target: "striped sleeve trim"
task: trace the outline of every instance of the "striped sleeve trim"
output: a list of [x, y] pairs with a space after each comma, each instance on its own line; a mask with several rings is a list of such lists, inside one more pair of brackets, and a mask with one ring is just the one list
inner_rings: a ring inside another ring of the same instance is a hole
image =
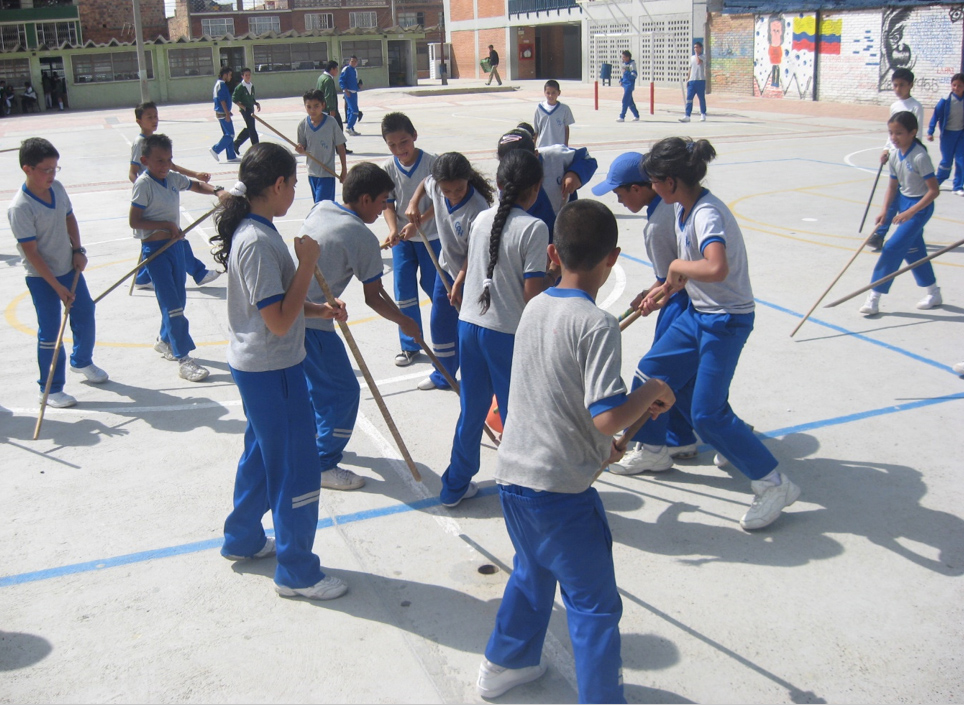
[[624, 393], [620, 393], [595, 402], [589, 405], [588, 410], [593, 418], [605, 412], [623, 405], [627, 400], [627, 395]]
[[529, 272], [524, 274], [524, 279], [537, 278], [544, 278], [547, 274], [543, 271], [538, 272]]
[[714, 236], [709, 238], [701, 244], [700, 249], [701, 255], [707, 246], [712, 243], [717, 242], [722, 243], [725, 249], [726, 244], [724, 239], [718, 236]]
[[361, 282], [364, 284], [367, 284], [375, 282], [381, 279], [383, 275], [384, 274], [380, 272], [375, 276]]
[[275, 303], [279, 302], [283, 300], [285, 295], [283, 294], [278, 294], [258, 301], [256, 305], [259, 310], [261, 310]]
[[23, 238], [17, 238], [18, 243], [24, 243], [38, 240], [36, 236], [29, 236], [31, 237]]
[[146, 209], [147, 206], [132, 202], [130, 206], [135, 207], [141, 209]]

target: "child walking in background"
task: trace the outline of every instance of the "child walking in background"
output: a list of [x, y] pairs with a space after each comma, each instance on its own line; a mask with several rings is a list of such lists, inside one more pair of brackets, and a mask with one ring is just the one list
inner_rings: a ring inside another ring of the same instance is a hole
[[936, 175], [939, 186], [951, 175], [952, 163], [954, 168], [953, 191], [955, 195], [964, 196], [964, 73], [957, 73], [951, 77], [951, 91], [947, 97], [940, 100], [935, 108], [928, 128], [927, 139], [932, 142], [936, 125], [941, 127], [940, 142], [941, 159]]
[[[887, 123], [895, 150], [891, 153], [889, 165], [891, 175], [883, 209], [875, 222], [880, 226], [886, 219], [892, 202], [896, 200], [898, 213], [892, 219], [898, 227], [893, 236], [885, 243], [873, 272], [872, 281], [876, 281], [896, 271], [904, 259], [909, 265], [927, 256], [927, 251], [923, 236], [924, 227], [933, 214], [935, 200], [939, 194], [939, 187], [932, 163], [923, 144], [917, 139], [918, 121], [911, 112], [900, 112], [893, 115]], [[927, 310], [943, 303], [932, 265], [928, 262], [911, 270], [918, 285], [926, 288], [926, 295], [917, 303], [917, 308]], [[893, 281], [888, 281], [872, 289], [859, 312], [867, 316], [878, 314], [880, 297], [888, 292]]]
[[550, 80], [545, 83], [544, 93], [546, 100], [537, 106], [534, 118], [534, 129], [536, 133], [536, 148], [542, 148], [557, 144], [568, 145], [570, 132], [569, 126], [575, 122], [571, 109], [566, 105], [558, 101], [561, 89], [557, 80]]
[[[159, 113], [156, 104], [152, 102], [144, 102], [134, 108], [135, 120], [142, 131], [132, 145], [128, 178], [133, 184], [146, 168], [141, 160], [145, 140], [156, 132], [159, 124]], [[189, 241], [185, 239], [177, 246], [182, 248], [186, 271], [198, 286], [204, 286], [216, 280], [221, 273], [207, 268], [194, 254]], [[211, 180], [211, 173], [197, 172], [172, 163], [171, 170], [195, 180], [207, 183]], [[154, 289], [146, 267], [141, 267], [136, 275], [135, 289]]]
[[255, 110], [260, 111], [260, 105], [255, 96], [255, 89], [251, 80], [252, 73], [250, 68], [241, 68], [241, 75], [242, 79], [235, 88], [232, 94], [232, 101], [238, 106], [239, 110], [246, 127], [239, 133], [234, 141], [235, 152], [239, 155], [241, 146], [246, 140], [250, 140], [251, 146], [257, 145], [260, 141], [254, 115]]
[[[108, 381], [108, 374], [92, 362], [92, 354], [95, 343], [95, 308], [82, 272], [87, 266], [86, 250], [82, 247], [78, 224], [69, 198], [62, 184], [57, 179], [59, 153], [49, 141], [41, 138], [29, 138], [22, 143], [19, 153], [19, 163], [26, 177], [25, 184], [15, 193], [7, 212], [7, 217], [25, 268], [27, 286], [35, 308], [38, 322], [37, 343], [39, 398], [43, 398], [61, 324], [61, 304], [70, 304], [69, 321], [74, 343], [70, 359], [71, 371], [83, 375], [89, 382], [98, 384]], [[46, 404], [56, 408], [74, 407], [76, 399], [64, 392], [66, 357], [61, 348]], [[70, 291], [76, 275], [78, 283], [74, 292]]]
[[[346, 178], [342, 189], [344, 205], [328, 200], [317, 203], [308, 214], [300, 234], [314, 239], [320, 247], [319, 267], [336, 298], [342, 293], [354, 276], [363, 283], [366, 304], [379, 315], [393, 322], [416, 342], [420, 340], [420, 332], [415, 321], [401, 313], [386, 300], [381, 278], [383, 270], [379, 241], [367, 226], [375, 222], [384, 209], [394, 185], [387, 173], [374, 164], [363, 162], [354, 166]], [[315, 421], [317, 454], [321, 462], [321, 487], [352, 491], [365, 485], [365, 479], [338, 465], [353, 432], [360, 400], [360, 388], [342, 342], [330, 321], [310, 319], [306, 324], [304, 343], [307, 353], [304, 364]], [[323, 302], [325, 298], [318, 283], [311, 283], [308, 296], [310, 302]]]
[[543, 175], [541, 164], [532, 152], [515, 150], [500, 159], [496, 183], [502, 193], [496, 206], [480, 213], [472, 225], [469, 237], [467, 258], [453, 285], [451, 300], [454, 305], [460, 306], [459, 343], [462, 371], [460, 410], [449, 465], [442, 477], [441, 503], [451, 508], [476, 495], [478, 488], [472, 479], [480, 469], [480, 440], [494, 391], [503, 423], [506, 417], [514, 337], [525, 304], [547, 287], [549, 277], [554, 283], [556, 272], [547, 277], [548, 228], [542, 221], [525, 213], [538, 199]]
[[[657, 194], [668, 203], [675, 204], [676, 228], [680, 257], [670, 264], [663, 284], [650, 291], [639, 306], [645, 315], [666, 305], [674, 293], [685, 286], [691, 303], [641, 360], [636, 373], [641, 382], [657, 377], [667, 382], [677, 396], [680, 411], [704, 442], [709, 443], [750, 479], [754, 500], [739, 524], [746, 530], [761, 529], [776, 520], [783, 509], [797, 500], [801, 490], [777, 469], [778, 461], [753, 433], [751, 428], [736, 416], [728, 402], [729, 389], [742, 349], [753, 327], [755, 304], [751, 290], [745, 245], [740, 227], [725, 204], [700, 184], [716, 151], [707, 140], [690, 141], [675, 137], [658, 141], [643, 164]], [[660, 431], [644, 427], [637, 438], [646, 445], [659, 446], [666, 442]]]
[[[142, 241], [141, 257], [145, 260], [166, 245], [170, 239], [180, 240], [184, 236], [179, 226], [179, 195], [181, 191], [190, 190], [201, 194], [218, 195], [222, 200], [228, 196], [224, 190], [188, 178], [172, 170], [172, 142], [165, 134], [155, 134], [145, 139], [141, 160], [147, 169], [134, 182], [128, 225], [134, 230], [134, 237]], [[185, 262], [182, 248], [176, 243], [147, 265], [162, 316], [160, 333], [153, 348], [167, 360], [176, 360], [179, 364], [179, 376], [187, 381], [200, 382], [208, 376], [209, 372], [188, 355], [196, 347], [189, 333], [189, 324], [184, 312], [186, 303], [185, 282]]]
[[481, 697], [496, 698], [514, 686], [540, 678], [547, 668], [540, 659], [558, 582], [565, 605], [581, 703], [623, 703], [620, 621], [622, 606], [615, 579], [611, 534], [600, 496], [591, 485], [602, 466], [618, 457], [611, 435], [645, 416], [656, 416], [671, 406], [675, 397], [664, 382], [653, 378], [628, 395], [621, 376], [620, 332], [615, 317], [596, 307], [595, 298], [619, 256], [616, 220], [608, 208], [596, 201], [580, 201], [567, 205], [560, 214], [548, 257], [562, 269], [561, 283], [531, 300], [520, 319], [512, 362], [512, 377], [526, 382], [510, 387], [509, 417], [499, 450], [496, 474], [505, 524], [515, 550], [513, 566], [480, 669], [477, 687]]
[[679, 122], [690, 122], [694, 98], [698, 98], [700, 105], [700, 121], [706, 121], [706, 106], [705, 93], [706, 85], [705, 62], [703, 56], [703, 46], [701, 42], [695, 42], [693, 46], [693, 54], [690, 59], [690, 69], [685, 106], [685, 115]]
[[347, 171], [345, 146], [346, 138], [334, 119], [326, 113], [326, 102], [322, 91], [310, 90], [304, 94], [303, 99], [307, 116], [298, 126], [296, 152], [309, 155], [307, 167], [312, 195], [315, 203], [324, 200], [335, 200], [335, 154], [339, 155], [342, 170], [338, 173], [338, 181], [343, 182]]
[[627, 110], [633, 114], [633, 121], [639, 121], [639, 113], [634, 101], [633, 93], [638, 75], [636, 63], [633, 59], [630, 51], [622, 51], [622, 71], [619, 83], [623, 89], [622, 108], [619, 116], [616, 121], [619, 122], [624, 122]]
[[229, 84], [232, 79], [233, 72], [230, 67], [222, 66], [219, 72], [219, 78], [214, 85], [213, 94], [214, 109], [216, 117], [222, 130], [222, 138], [208, 151], [216, 161], [220, 161], [220, 152], [226, 152], [227, 162], [239, 162], [240, 160], [235, 151], [234, 146], [235, 131], [232, 119], [231, 107], [232, 103], [232, 95]]
[[[446, 283], [450, 286], [465, 262], [468, 246], [468, 234], [475, 217], [492, 205], [493, 193], [491, 185], [471, 164], [465, 156], [455, 151], [439, 155], [432, 167], [432, 173], [420, 184], [411, 200], [407, 214], [412, 216], [411, 221], [402, 231], [402, 239], [409, 240], [417, 236], [417, 227], [433, 213], [441, 250], [437, 258], [444, 274], [437, 276], [432, 298], [433, 314], [431, 321], [432, 344], [434, 353], [454, 380], [459, 367], [458, 332], [458, 311], [449, 301]], [[449, 388], [448, 383], [439, 371], [434, 369], [429, 377], [418, 384], [418, 388], [424, 390]], [[425, 213], [420, 212], [419, 204], [426, 193], [433, 204]]]
[[[252, 147], [241, 162], [238, 183], [232, 188], [223, 211], [218, 213], [215, 258], [228, 271], [227, 310], [230, 335], [226, 357], [247, 417], [243, 453], [238, 464], [232, 510], [225, 522], [222, 555], [229, 560], [259, 559], [278, 553], [274, 579], [278, 595], [323, 600], [339, 597], [349, 589], [343, 581], [322, 571], [318, 556], [311, 552], [317, 528], [321, 469], [315, 452], [310, 403], [303, 367], [305, 316], [347, 319], [347, 313], [340, 301], [337, 308], [305, 302], [319, 250], [312, 238], [298, 237], [294, 244], [297, 266], [272, 221], [286, 214], [295, 196], [296, 160], [280, 145], [268, 143]], [[271, 510], [275, 538], [266, 537], [261, 517]]]

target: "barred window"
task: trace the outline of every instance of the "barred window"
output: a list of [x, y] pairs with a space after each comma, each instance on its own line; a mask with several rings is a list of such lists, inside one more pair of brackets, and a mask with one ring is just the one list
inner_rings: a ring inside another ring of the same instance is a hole
[[168, 53], [168, 60], [171, 77], [202, 76], [213, 76], [215, 72], [212, 48], [191, 48], [189, 49], [171, 49]]
[[378, 67], [384, 64], [382, 49], [382, 43], [379, 41], [355, 41], [349, 42], [343, 41], [341, 44], [342, 57], [358, 56], [359, 62], [359, 66], [366, 67]]
[[18, 45], [25, 50], [27, 46], [26, 39], [26, 30], [24, 24], [8, 24], [4, 25], [0, 25], [0, 50], [7, 51], [14, 50]]
[[25, 80], [30, 80], [30, 67], [28, 59], [16, 59], [14, 60], [0, 60], [0, 78], [13, 86], [22, 86]]
[[377, 12], [357, 11], [349, 12], [350, 26], [352, 28], [377, 28]]
[[334, 27], [333, 13], [320, 13], [318, 14], [307, 14], [304, 16], [305, 20], [305, 31], [331, 29]]
[[228, 35], [234, 36], [235, 30], [233, 18], [202, 18], [201, 22], [202, 34], [214, 37], [222, 37]]
[[425, 26], [425, 12], [399, 12], [397, 15], [397, 21], [399, 26], [402, 27]]
[[[134, 80], [138, 80], [138, 73], [136, 52], [129, 51], [72, 56], [74, 83], [107, 82]], [[145, 66], [148, 79], [154, 79], [152, 56], [150, 52], [145, 52]]]
[[261, 35], [272, 31], [280, 34], [280, 16], [253, 16], [248, 18], [248, 28], [249, 32], [257, 35]]
[[38, 23], [36, 27], [38, 42], [41, 46], [60, 46], [65, 42], [74, 45], [78, 44], [77, 28], [75, 23], [71, 22], [49, 22], [45, 23]]
[[323, 69], [324, 65], [328, 59], [328, 45], [324, 42], [312, 42], [308, 43], [287, 44], [277, 43], [259, 45], [253, 45], [255, 70], [257, 73], [284, 71], [313, 70]]

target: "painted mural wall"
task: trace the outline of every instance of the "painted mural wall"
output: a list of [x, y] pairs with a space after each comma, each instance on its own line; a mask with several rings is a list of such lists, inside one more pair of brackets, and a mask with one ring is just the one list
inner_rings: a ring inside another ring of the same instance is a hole
[[816, 32], [817, 18], [815, 13], [775, 13], [756, 17], [754, 35], [753, 87], [754, 95], [769, 98], [789, 98], [803, 100], [814, 100], [814, 72], [816, 56]]

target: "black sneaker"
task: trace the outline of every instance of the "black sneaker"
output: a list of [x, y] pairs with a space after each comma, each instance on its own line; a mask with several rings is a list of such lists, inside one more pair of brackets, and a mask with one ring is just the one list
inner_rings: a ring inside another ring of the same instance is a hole
[[401, 367], [407, 366], [411, 364], [419, 354], [418, 350], [413, 351], [403, 350], [395, 356], [394, 361], [395, 365]]
[[357, 122], [361, 122], [363, 118], [363, 112], [359, 111], [357, 113]]
[[868, 240], [867, 245], [871, 251], [876, 252], [881, 251], [884, 241], [884, 236], [876, 233]]

